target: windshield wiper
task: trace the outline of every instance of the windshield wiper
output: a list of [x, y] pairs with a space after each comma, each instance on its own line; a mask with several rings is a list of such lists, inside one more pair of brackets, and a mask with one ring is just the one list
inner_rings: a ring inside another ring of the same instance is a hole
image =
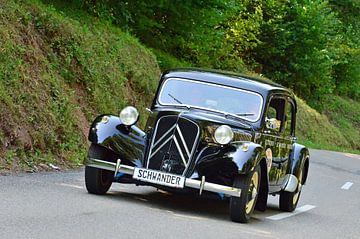
[[243, 118], [240, 116], [236, 114], [228, 113], [220, 111], [219, 111], [203, 108], [192, 107], [192, 108], [202, 110], [209, 111], [207, 112], [212, 112], [223, 115], [225, 118], [229, 118], [233, 119], [238, 120], [239, 123], [247, 127], [252, 130], [253, 130], [253, 125], [248, 122]]
[[253, 116], [256, 114], [252, 113], [236, 113], [237, 116]]
[[240, 123], [244, 125], [253, 130], [254, 130], [253, 127], [253, 125], [248, 122], [243, 118], [240, 116], [244, 116], [246, 115], [242, 115], [227, 113], [223, 113], [226, 119], [227, 118], [232, 118], [238, 120], [240, 120]]
[[184, 104], [182, 102], [173, 96], [169, 93], [168, 92], [168, 96], [169, 96], [175, 101], [180, 104]]

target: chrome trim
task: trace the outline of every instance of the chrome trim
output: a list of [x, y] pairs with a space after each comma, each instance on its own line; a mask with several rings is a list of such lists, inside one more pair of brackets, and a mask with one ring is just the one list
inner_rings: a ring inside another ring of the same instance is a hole
[[[218, 184], [206, 182], [204, 176], [201, 181], [189, 178], [185, 178], [185, 187], [200, 189], [207, 191], [218, 193], [224, 193], [225, 195], [239, 197], [241, 196], [241, 188], [235, 188]], [[97, 159], [93, 158], [87, 158], [84, 163], [84, 165], [91, 167], [107, 170], [116, 172], [115, 171], [117, 167], [119, 172], [130, 175], [134, 175], [134, 167], [119, 164], [102, 160]]]
[[178, 125], [175, 125], [171, 127], [168, 131], [163, 134], [163, 136], [161, 136], [158, 140], [153, 146], [154, 147], [156, 147], [161, 140], [165, 138], [165, 136], [166, 136]]
[[176, 128], [176, 129], [179, 134], [181, 140], [188, 156], [190, 159], [190, 154], [189, 150], [185, 141], [182, 133], [177, 123]]
[[[106, 161], [93, 158], [87, 158], [84, 163], [84, 165], [91, 167], [93, 167], [106, 170], [113, 171], [115, 172], [116, 168], [116, 163]], [[134, 172], [134, 167], [119, 164], [118, 172], [125, 173], [123, 174], [128, 174], [132, 175]]]
[[[218, 193], [223, 193], [230, 196], [240, 197], [241, 195], [241, 189], [239, 188], [235, 188], [218, 184], [211, 183], [207, 182], [205, 182], [204, 185], [203, 190]], [[200, 188], [201, 181], [188, 178], [186, 178], [185, 181], [185, 186], [188, 187], [197, 189], [201, 189]]]
[[119, 172], [121, 161], [120, 159], [117, 159], [117, 162], [115, 168], [114, 177], [116, 177], [118, 172]]
[[153, 156], [165, 145], [174, 137], [173, 135], [170, 137], [160, 146], [149, 156], [148, 160], [150, 160], [152, 156]]
[[[256, 122], [260, 119], [262, 114], [261, 114], [264, 102], [263, 96], [260, 94], [256, 92], [251, 91], [238, 88], [234, 87], [221, 85], [213, 83], [204, 82], [199, 80], [196, 80], [184, 79], [176, 77], [172, 77], [165, 80], [162, 85], [159, 93], [157, 98], [157, 102], [161, 105], [166, 106], [184, 106], [191, 107], [208, 110], [221, 113], [226, 114], [232, 115], [250, 122]], [[164, 103], [160, 101], [160, 97], [164, 88], [164, 86], [171, 80], [175, 80], [193, 82], [200, 84], [206, 85], [215, 86], [227, 89], [243, 92], [255, 95], [261, 98], [261, 102], [259, 107], [258, 116], [255, 120], [251, 120], [242, 116], [238, 116], [238, 115], [223, 111], [211, 109], [211, 108], [200, 107], [195, 105], [174, 104], [168, 103]]]
[[205, 176], [202, 176], [201, 181], [199, 192], [200, 196], [201, 195], [204, 188], [205, 180]]
[[291, 174], [287, 174], [285, 177], [287, 178], [285, 179], [283, 184], [281, 188], [285, 191], [290, 192], [295, 192], [295, 191], [297, 188], [298, 184], [298, 180], [296, 176]]
[[[182, 175], [184, 175], [187, 171], [199, 140], [200, 130], [200, 129], [199, 125], [195, 122], [191, 120], [184, 117], [181, 117], [181, 114], [177, 115], [168, 115], [160, 117], [157, 122], [153, 133], [152, 140], [146, 164], [146, 168], [149, 168], [149, 164], [152, 157], [165, 145], [172, 139], [174, 139], [175, 144], [182, 160], [184, 164], [185, 168]], [[178, 125], [179, 118], [189, 121], [197, 127], [197, 133], [194, 142], [194, 144], [190, 153], [187, 147], [187, 146], [181, 130], [179, 126]], [[162, 119], [167, 117], [176, 117], [176, 123], [157, 140], [156, 144], [154, 141], [156, 136], [159, 123]], [[176, 136], [176, 132], [178, 132], [179, 136], [180, 136], [181, 142], [184, 146], [186, 153], [188, 157], [188, 161], [187, 162], [182, 151], [178, 140]], [[153, 152], [152, 151], [157, 145], [157, 144], [165, 138], [174, 128], [176, 128], [175, 129], [174, 133]]]
[[187, 166], [187, 163], [185, 159], [182, 151], [177, 140], [176, 136], [173, 137], [173, 138], [178, 151], [185, 167]]
[[[183, 173], [184, 176], [186, 172], [187, 173], [188, 168], [189, 170], [190, 162], [191, 160], [194, 155], [196, 149], [198, 144], [199, 144], [200, 129], [199, 125], [195, 122], [189, 119], [181, 117], [182, 118], [191, 122], [195, 125], [196, 125], [197, 129], [197, 134], [195, 138], [193, 147], [190, 153], [190, 155], [189, 159], [188, 164], [184, 170]], [[180, 116], [179, 117], [180, 119]]]
[[[152, 156], [152, 150], [154, 146], [154, 141], [156, 136], [157, 130], [160, 120], [166, 117], [179, 117], [175, 115], [165, 115], [167, 116], [162, 116], [161, 119], [160, 117], [156, 123], [155, 128], [153, 132], [150, 148], [147, 159], [145, 160], [147, 160], [146, 164], [146, 168], [150, 167], [149, 166], [150, 159]], [[175, 125], [172, 127], [171, 127], [172, 129]]]

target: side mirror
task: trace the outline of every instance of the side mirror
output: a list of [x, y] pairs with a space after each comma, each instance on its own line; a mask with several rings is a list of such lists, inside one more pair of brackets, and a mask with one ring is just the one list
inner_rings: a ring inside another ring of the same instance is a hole
[[281, 121], [280, 121], [275, 118], [266, 118], [265, 121], [267, 130], [268, 129], [275, 130], [279, 130], [280, 128]]

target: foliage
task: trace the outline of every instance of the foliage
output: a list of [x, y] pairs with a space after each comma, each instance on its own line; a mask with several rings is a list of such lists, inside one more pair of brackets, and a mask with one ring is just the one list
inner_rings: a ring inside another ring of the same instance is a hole
[[185, 61], [181, 60], [180, 60], [169, 54], [157, 49], [151, 49], [152, 52], [156, 55], [157, 61], [161, 70], [164, 71], [168, 69], [175, 68], [187, 67], [191, 67], [191, 64]]
[[244, 0], [240, 2], [240, 7], [230, 18], [225, 21], [221, 23], [221, 29], [225, 32], [226, 44], [233, 46], [233, 54], [243, 60], [249, 67], [254, 68], [258, 65], [257, 64], [252, 57], [251, 52], [261, 43], [259, 39], [260, 29], [263, 19], [263, 10], [262, 3], [259, 1]]
[[289, 1], [283, 5], [278, 1], [266, 1], [264, 5], [264, 12], [266, 12], [262, 26], [262, 34], [259, 36], [261, 43], [254, 52], [256, 61], [262, 64], [264, 74], [286, 86], [292, 88], [300, 97], [307, 98], [309, 103], [315, 104], [320, 101], [324, 95], [332, 93], [334, 87], [334, 83], [331, 76], [332, 68], [335, 63], [333, 57], [336, 53], [333, 44], [336, 44], [336, 30], [335, 28], [338, 23], [337, 19], [328, 6], [326, 1], [306, 1]]
[[325, 96], [334, 93], [354, 97], [358, 99], [360, 79], [359, 68], [360, 59], [359, 40], [359, 19], [360, 3], [356, 0], [326, 1], [328, 0], [246, 0], [236, 1], [232, 0], [180, 1], [159, 0], [148, 2], [141, 1], [111, 0], [73, 0], [87, 9], [98, 17], [105, 16], [117, 25], [133, 33], [149, 46], [189, 62], [194, 66], [207, 67], [244, 72], [251, 70], [263, 74], [284, 85], [290, 87], [300, 96], [308, 99], [309, 104], [322, 111], [321, 102]]
[[356, 0], [338, 0], [336, 1], [330, 1], [331, 6], [337, 14], [342, 23], [339, 30], [339, 34], [341, 37], [339, 48], [339, 53], [337, 59], [338, 63], [334, 68], [334, 77], [337, 86], [336, 93], [350, 97], [359, 100], [360, 98], [360, 66], [359, 68], [360, 60], [360, 14], [359, 16], [360, 8], [360, 1]]
[[[50, 5], [45, 5], [36, 0], [25, 3], [21, 1], [11, 1], [7, 2], [0, 0], [1, 9], [0, 16], [0, 105], [0, 164], [7, 169], [26, 169], [42, 163], [56, 162], [68, 166], [80, 164], [86, 155], [89, 123], [97, 114], [104, 113], [117, 114], [122, 107], [128, 104], [136, 104], [144, 115], [144, 109], [151, 100], [160, 72], [154, 55], [134, 38], [114, 27], [76, 9], [67, 9], [67, 15]], [[142, 116], [141, 125], [146, 121]]]
[[360, 103], [352, 99], [336, 96], [329, 96], [323, 101], [326, 106], [324, 112], [332, 123], [338, 128], [341, 129], [342, 134], [346, 136], [346, 140], [351, 144], [351, 148], [355, 149], [360, 150]]
[[77, 5], [81, 5], [98, 17], [106, 15], [105, 19], [109, 19], [109, 12], [111, 12], [112, 19], [112, 23], [130, 32], [138, 37], [142, 42], [151, 47], [172, 55], [177, 58], [184, 60], [198, 66], [224, 69], [242, 71], [246, 69], [241, 58], [235, 54], [231, 45], [227, 44], [224, 40], [226, 34], [221, 28], [219, 24], [233, 15], [240, 7], [238, 1], [232, 0], [208, 0], [202, 1], [190, 0], [180, 1], [158, 0], [147, 2], [142, 1], [110, 0], [100, 0], [96, 1], [82, 0], [73, 0]]

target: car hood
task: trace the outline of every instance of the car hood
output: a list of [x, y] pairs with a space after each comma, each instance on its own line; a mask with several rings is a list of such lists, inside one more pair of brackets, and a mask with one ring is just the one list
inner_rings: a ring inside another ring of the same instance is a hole
[[150, 126], [150, 124], [154, 125], [155, 122], [160, 118], [167, 115], [177, 115], [183, 118], [188, 119], [198, 124], [202, 128], [210, 126], [228, 125], [234, 129], [241, 129], [247, 131], [252, 131], [252, 125], [245, 121], [232, 117], [227, 117], [221, 113], [204, 110], [193, 108], [188, 109], [184, 110], [183, 108], [158, 108], [153, 111], [153, 113], [150, 117], [147, 125]]

